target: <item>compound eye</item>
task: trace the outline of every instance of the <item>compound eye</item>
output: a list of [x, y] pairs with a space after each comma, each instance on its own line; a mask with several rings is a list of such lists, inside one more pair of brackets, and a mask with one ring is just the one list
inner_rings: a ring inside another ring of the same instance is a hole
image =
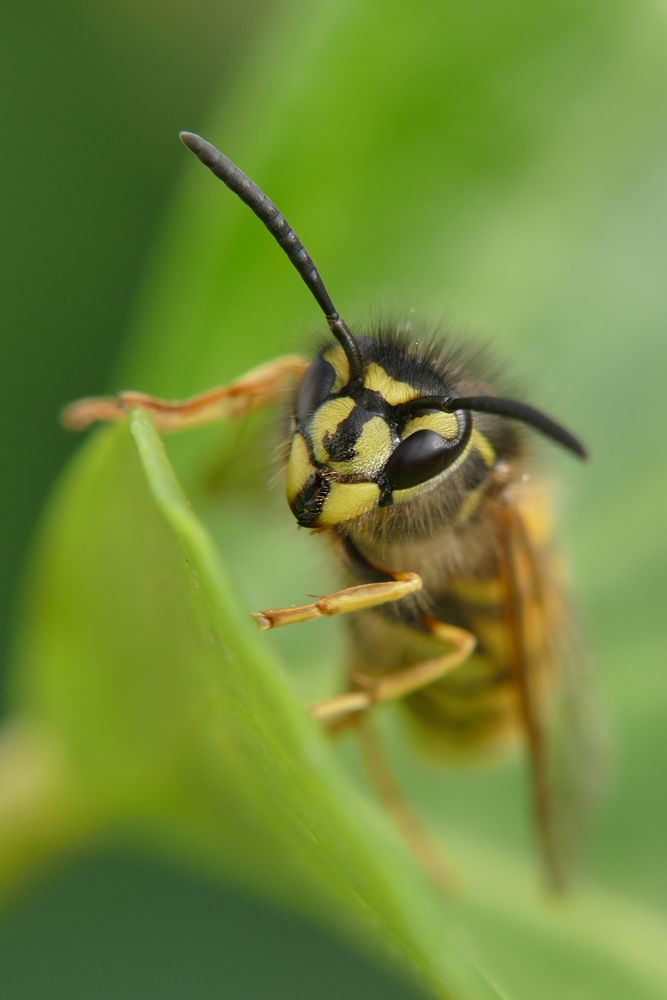
[[459, 442], [445, 440], [442, 436], [431, 430], [423, 429], [412, 434], [399, 444], [385, 466], [385, 472], [392, 490], [406, 489], [423, 483], [440, 473], [451, 463], [460, 451]]
[[329, 395], [336, 376], [333, 366], [321, 357], [317, 357], [312, 363], [306, 372], [299, 386], [296, 402], [296, 416], [299, 424], [303, 425], [314, 411], [320, 406]]

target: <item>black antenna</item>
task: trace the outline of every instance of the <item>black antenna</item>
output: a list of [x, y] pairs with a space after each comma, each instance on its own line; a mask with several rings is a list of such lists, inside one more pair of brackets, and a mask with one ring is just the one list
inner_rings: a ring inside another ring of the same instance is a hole
[[497, 397], [467, 397], [459, 398], [435, 396], [417, 398], [397, 407], [404, 413], [414, 410], [437, 409], [452, 413], [458, 410], [483, 412], [518, 420], [531, 426], [583, 459], [588, 459], [588, 453], [580, 441], [562, 426], [540, 411], [528, 405], [514, 400]]
[[313, 261], [292, 227], [265, 193], [253, 182], [228, 158], [207, 141], [195, 134], [183, 130], [180, 134], [181, 140], [227, 187], [241, 199], [264, 224], [284, 251], [310, 290], [325, 315], [331, 332], [341, 345], [349, 362], [351, 381], [360, 381], [363, 376], [363, 361], [359, 345], [336, 310]]

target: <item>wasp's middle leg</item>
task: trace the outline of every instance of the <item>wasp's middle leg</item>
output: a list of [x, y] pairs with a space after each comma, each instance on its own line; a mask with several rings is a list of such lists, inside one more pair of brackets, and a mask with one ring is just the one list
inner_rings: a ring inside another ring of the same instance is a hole
[[401, 699], [441, 679], [466, 661], [475, 648], [476, 638], [470, 631], [425, 617], [423, 623], [429, 633], [450, 648], [441, 656], [418, 662], [406, 668], [379, 678], [372, 678], [356, 672], [352, 678], [359, 688], [310, 705], [309, 712], [313, 718], [328, 721], [341, 721], [350, 714], [367, 711], [379, 703]]

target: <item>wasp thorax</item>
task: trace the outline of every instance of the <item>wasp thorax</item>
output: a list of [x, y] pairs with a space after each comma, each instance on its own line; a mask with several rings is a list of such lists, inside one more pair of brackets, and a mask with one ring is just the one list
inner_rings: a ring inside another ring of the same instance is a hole
[[363, 380], [350, 381], [347, 360], [342, 350], [336, 346], [326, 350], [315, 359], [301, 381], [295, 403], [295, 426], [287, 470], [287, 497], [299, 525], [310, 527], [328, 527], [358, 518], [380, 506], [386, 506], [409, 498], [445, 471], [461, 456], [470, 435], [470, 415], [446, 413], [432, 408], [420, 411], [418, 399], [429, 394], [424, 388], [396, 379], [377, 361], [369, 360], [364, 369]]

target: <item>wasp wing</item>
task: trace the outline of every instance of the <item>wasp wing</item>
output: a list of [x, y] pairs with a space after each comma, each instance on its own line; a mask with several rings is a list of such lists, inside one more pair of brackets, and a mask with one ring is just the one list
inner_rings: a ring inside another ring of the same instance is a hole
[[547, 500], [538, 483], [530, 480], [507, 487], [498, 510], [504, 609], [510, 646], [510, 665], [516, 684], [518, 710], [528, 753], [537, 833], [549, 885], [557, 891], [566, 888], [579, 851], [586, 819], [591, 810], [597, 778], [599, 752], [586, 663], [567, 600], [564, 575], [552, 544]]

